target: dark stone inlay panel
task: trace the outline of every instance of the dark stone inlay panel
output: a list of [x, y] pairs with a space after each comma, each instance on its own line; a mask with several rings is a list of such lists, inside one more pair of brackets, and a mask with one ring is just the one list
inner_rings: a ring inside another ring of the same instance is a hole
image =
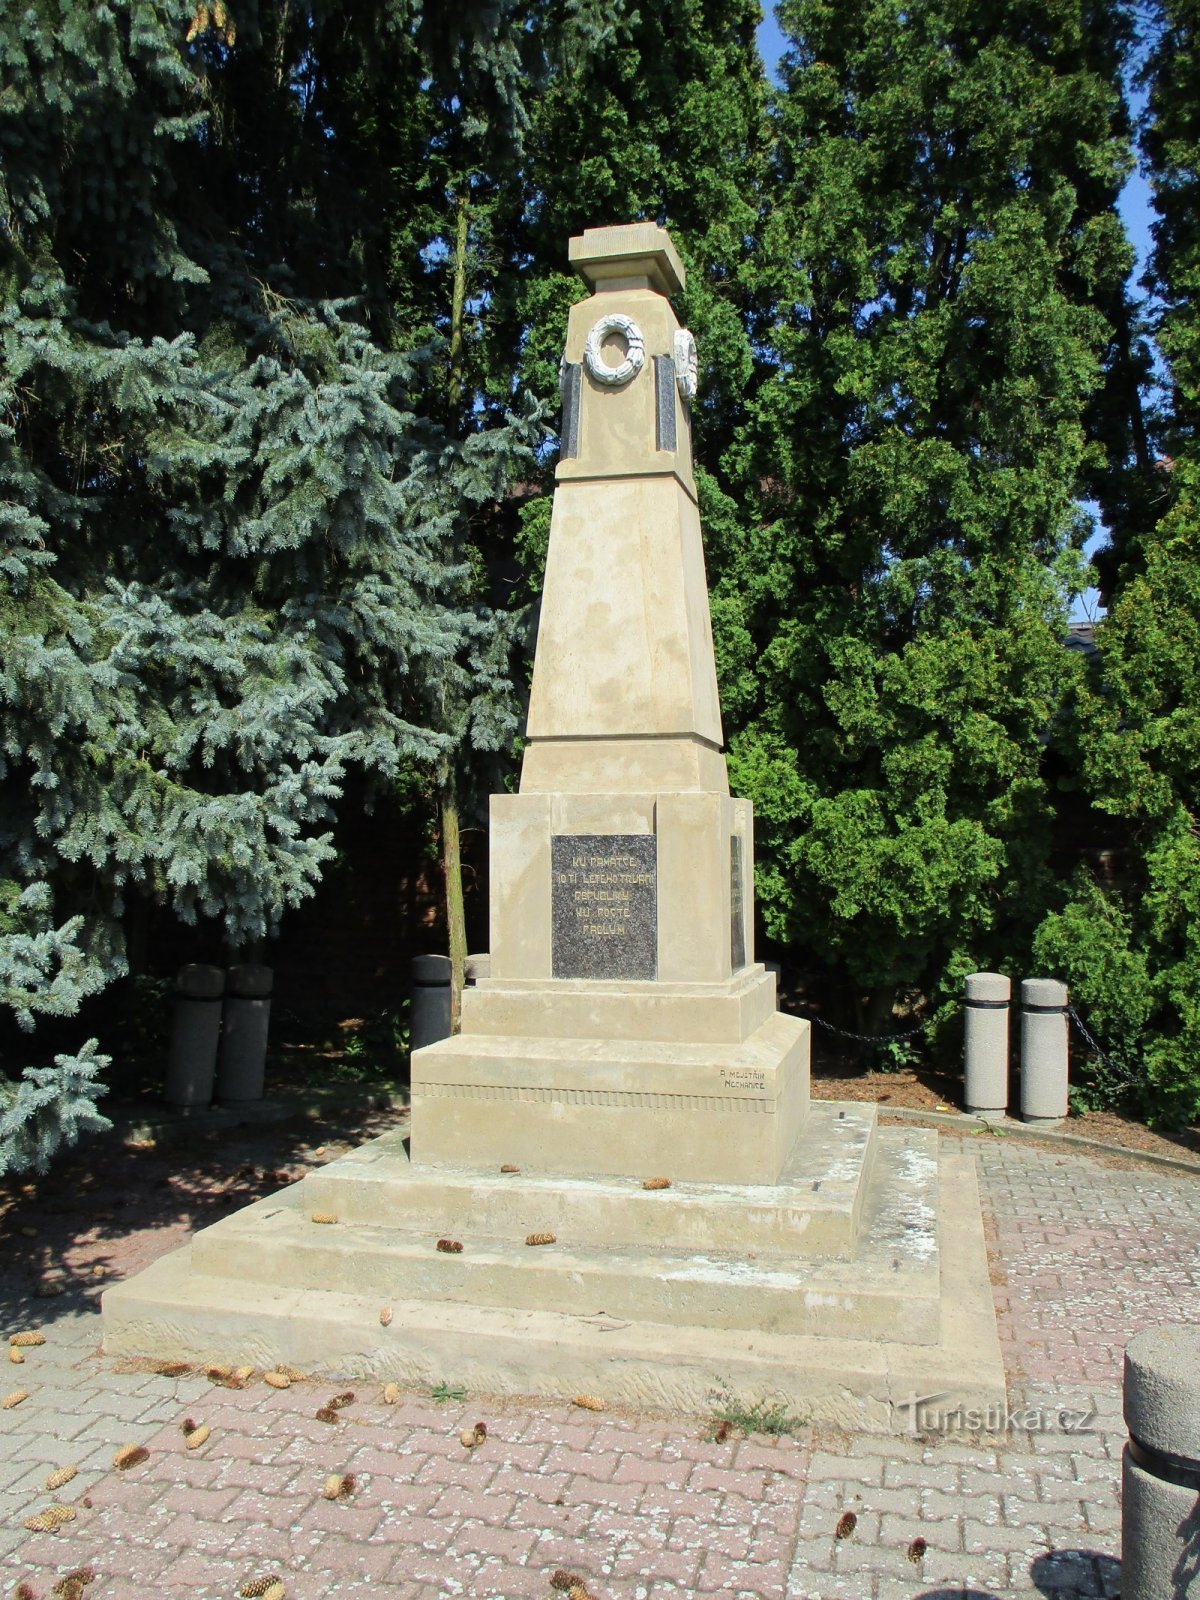
[[743, 841], [741, 835], [734, 833], [731, 837], [731, 958], [732, 968], [735, 973], [746, 965], [747, 957], [744, 906], [744, 884]]
[[560, 385], [563, 408], [560, 438], [560, 454], [562, 459], [570, 459], [578, 456], [580, 445], [580, 426], [582, 383], [582, 364], [565, 362]]
[[656, 449], [675, 451], [677, 445], [675, 395], [676, 385], [675, 363], [671, 357], [653, 356], [656, 388]]
[[657, 841], [654, 835], [552, 835], [552, 973], [554, 978], [571, 978], [653, 980], [657, 978]]

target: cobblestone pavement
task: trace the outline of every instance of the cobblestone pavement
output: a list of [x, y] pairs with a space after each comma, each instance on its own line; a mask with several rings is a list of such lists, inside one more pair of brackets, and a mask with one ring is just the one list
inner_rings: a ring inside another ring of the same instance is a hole
[[[54, 1584], [82, 1565], [95, 1569], [86, 1600], [182, 1595], [231, 1597], [247, 1579], [279, 1573], [290, 1600], [374, 1592], [420, 1600], [452, 1596], [551, 1600], [556, 1568], [579, 1575], [597, 1600], [716, 1594], [735, 1600], [993, 1600], [1116, 1596], [1119, 1591], [1120, 1380], [1124, 1340], [1143, 1325], [1200, 1319], [1200, 1181], [1191, 1176], [993, 1138], [964, 1140], [979, 1156], [997, 1306], [1010, 1378], [1010, 1428], [976, 1436], [927, 1415], [923, 1433], [892, 1439], [802, 1429], [795, 1437], [714, 1439], [702, 1421], [591, 1413], [569, 1406], [403, 1395], [390, 1407], [370, 1383], [327, 1424], [314, 1415], [337, 1387], [307, 1382], [276, 1392], [257, 1378], [236, 1392], [189, 1371], [173, 1378], [107, 1361], [99, 1352], [94, 1260], [117, 1272], [134, 1269], [220, 1210], [217, 1181], [189, 1186], [184, 1207], [161, 1171], [123, 1222], [80, 1227], [48, 1248], [19, 1205], [0, 1225], [6, 1268], [0, 1298], [6, 1328], [39, 1327], [47, 1338], [0, 1382], [29, 1396], [0, 1415], [0, 1593], [49, 1599]], [[72, 1263], [61, 1297], [35, 1301], [21, 1245], [44, 1283], [54, 1258]], [[56, 1499], [77, 1513], [54, 1534], [27, 1532], [22, 1519]], [[353, 1493], [336, 1502], [321, 1495], [329, 1473], [353, 1474]], [[112, 1456], [125, 1443], [145, 1446], [146, 1460], [115, 1471]], [[211, 1429], [207, 1443], [189, 1450], [180, 1427], [186, 1417]], [[79, 1472], [54, 1495], [43, 1487], [50, 1470], [72, 1464]], [[481, 1418], [488, 1438], [468, 1451], [458, 1435]], [[305, 1165], [295, 1150], [282, 1177]]]

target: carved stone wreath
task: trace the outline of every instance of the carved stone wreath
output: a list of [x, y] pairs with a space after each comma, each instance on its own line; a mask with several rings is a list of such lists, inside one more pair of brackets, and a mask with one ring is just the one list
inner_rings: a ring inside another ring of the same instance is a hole
[[690, 404], [697, 391], [698, 375], [698, 363], [696, 341], [690, 330], [684, 328], [676, 331], [674, 338], [674, 355], [678, 388], [681, 395], [685, 402]]
[[[611, 313], [600, 317], [587, 336], [584, 349], [584, 362], [591, 377], [598, 383], [611, 387], [620, 387], [629, 382], [641, 369], [645, 360], [644, 338], [636, 323], [625, 314]], [[624, 336], [627, 348], [625, 359], [615, 367], [608, 366], [603, 359], [601, 347], [603, 341], [611, 332]]]

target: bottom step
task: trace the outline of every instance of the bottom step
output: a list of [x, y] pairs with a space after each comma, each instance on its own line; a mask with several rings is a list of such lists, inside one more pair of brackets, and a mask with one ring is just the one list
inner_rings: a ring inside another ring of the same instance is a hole
[[189, 1245], [103, 1295], [105, 1353], [253, 1363], [258, 1368], [285, 1362], [329, 1377], [396, 1379], [415, 1386], [451, 1382], [477, 1392], [567, 1397], [586, 1390], [613, 1402], [679, 1413], [709, 1411], [714, 1393], [725, 1389], [747, 1404], [764, 1399], [781, 1401], [798, 1417], [870, 1431], [907, 1432], [934, 1413], [973, 1428], [1003, 1426], [1005, 1385], [986, 1258], [974, 1161], [970, 1155], [943, 1153], [940, 1162], [941, 1327], [938, 1342], [926, 1344], [674, 1326], [616, 1318], [599, 1309], [592, 1316], [420, 1300], [394, 1305], [391, 1326], [381, 1327], [377, 1297], [262, 1285], [193, 1272]]

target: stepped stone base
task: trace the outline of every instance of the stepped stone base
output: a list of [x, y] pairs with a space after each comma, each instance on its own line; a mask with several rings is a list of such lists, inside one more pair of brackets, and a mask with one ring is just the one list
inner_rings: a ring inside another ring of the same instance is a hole
[[[585, 1391], [637, 1406], [703, 1412], [723, 1386], [746, 1402], [779, 1398], [796, 1414], [852, 1427], [900, 1431], [912, 1425], [912, 1402], [936, 1394], [939, 1408], [1003, 1412], [1005, 1392], [973, 1164], [968, 1156], [938, 1155], [936, 1135], [923, 1130], [877, 1130], [874, 1107], [816, 1103], [778, 1185], [688, 1184], [647, 1192], [634, 1179], [501, 1175], [497, 1170], [413, 1168], [397, 1135], [388, 1135], [198, 1234], [193, 1243], [104, 1294], [105, 1350], [112, 1354], [294, 1365], [327, 1376], [459, 1383], [474, 1391], [565, 1396]], [[462, 1254], [437, 1253], [435, 1240], [445, 1234], [462, 1241]], [[550, 1247], [529, 1248], [524, 1238], [539, 1231], [558, 1235]], [[312, 1212], [337, 1215], [335, 1224], [313, 1224]], [[383, 1304], [394, 1307], [390, 1326], [378, 1322]]]

